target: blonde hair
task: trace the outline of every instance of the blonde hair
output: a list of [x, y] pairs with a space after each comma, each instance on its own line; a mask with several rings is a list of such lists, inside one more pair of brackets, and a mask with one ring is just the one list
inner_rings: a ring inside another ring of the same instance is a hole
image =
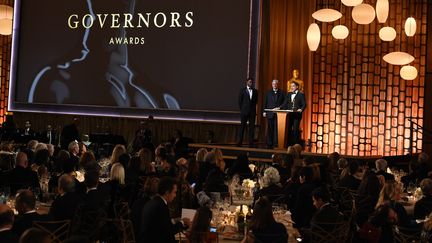
[[378, 200], [375, 208], [379, 208], [378, 207], [396, 199], [399, 194], [400, 196], [400, 185], [394, 181], [390, 181], [386, 182], [380, 192]]
[[120, 183], [118, 184], [124, 185], [125, 183], [125, 172], [123, 166], [119, 163], [114, 163], [112, 167], [110, 173], [110, 180], [116, 180]]
[[196, 161], [199, 162], [203, 162], [205, 157], [205, 156], [208, 152], [206, 148], [200, 148], [196, 153]]
[[118, 144], [114, 147], [111, 157], [110, 162], [110, 164], [115, 164], [113, 163], [119, 162], [119, 156], [126, 152], [126, 149], [124, 145]]

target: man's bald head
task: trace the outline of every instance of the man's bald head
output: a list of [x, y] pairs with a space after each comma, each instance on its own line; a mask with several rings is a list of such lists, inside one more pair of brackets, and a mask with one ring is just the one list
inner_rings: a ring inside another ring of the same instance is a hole
[[26, 154], [27, 153], [21, 152], [19, 152], [16, 157], [15, 165], [16, 167], [19, 166], [25, 168], [27, 168], [28, 164], [28, 158]]

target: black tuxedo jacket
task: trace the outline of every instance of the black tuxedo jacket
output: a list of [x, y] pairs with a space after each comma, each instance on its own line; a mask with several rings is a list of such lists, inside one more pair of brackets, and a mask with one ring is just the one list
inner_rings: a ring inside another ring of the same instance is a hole
[[255, 115], [256, 113], [256, 107], [258, 99], [258, 93], [256, 89], [252, 87], [252, 100], [250, 97], [249, 92], [246, 87], [240, 90], [239, 95], [238, 101], [241, 114], [242, 115]]
[[72, 220], [74, 216], [76, 210], [79, 204], [81, 203], [82, 199], [79, 195], [73, 192], [69, 193], [66, 193], [62, 196], [57, 197], [53, 202], [49, 213], [55, 221], [56, 220]]
[[24, 168], [20, 166], [17, 166], [9, 172], [7, 177], [8, 179], [7, 183], [8, 183], [11, 188], [11, 193], [15, 194], [19, 189], [26, 189], [30, 187], [36, 188], [40, 188], [39, 180], [36, 172], [33, 171], [27, 168]]
[[[276, 92], [276, 93], [272, 90], [268, 91], [268, 92], [266, 95], [264, 102], [264, 109], [272, 109], [278, 107], [279, 107], [283, 104], [285, 97], [285, 93], [279, 89]], [[267, 112], [266, 115], [267, 118], [272, 118], [274, 117], [274, 113], [272, 112]]]
[[[42, 132], [39, 137], [39, 140], [44, 143], [49, 143], [48, 133], [49, 132], [45, 130], [45, 131]], [[57, 136], [55, 131], [51, 131], [51, 144], [56, 145], [57, 143]]]
[[334, 225], [330, 225], [333, 223], [337, 223], [342, 221], [344, 216], [333, 207], [329, 204], [326, 205], [322, 206], [315, 214], [311, 220], [311, 224], [313, 224], [317, 225], [323, 229], [328, 232], [332, 232], [334, 229]]
[[21, 236], [24, 231], [28, 229], [33, 227], [33, 222], [36, 221], [45, 221], [49, 218], [45, 215], [41, 215], [35, 212], [32, 213], [29, 213], [17, 216], [12, 228], [12, 232], [13, 230], [17, 235]]
[[290, 110], [294, 108], [295, 109], [302, 109], [302, 111], [304, 111], [306, 107], [306, 101], [304, 93], [298, 91], [294, 99], [294, 102], [291, 101], [291, 95], [293, 94], [292, 92], [288, 92], [282, 105], [281, 108], [284, 109]]
[[172, 224], [170, 215], [168, 207], [160, 196], [156, 196], [146, 204], [143, 209], [141, 219], [141, 228], [138, 241], [144, 243], [150, 242], [155, 243], [172, 243], [176, 242], [175, 238], [175, 234], [181, 229], [181, 223], [177, 224], [176, 225]]

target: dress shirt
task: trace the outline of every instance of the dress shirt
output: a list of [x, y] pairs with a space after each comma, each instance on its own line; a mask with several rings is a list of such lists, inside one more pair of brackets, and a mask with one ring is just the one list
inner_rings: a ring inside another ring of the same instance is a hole
[[294, 102], [294, 99], [298, 91], [297, 89], [296, 91], [291, 94], [291, 102]]
[[248, 87], [247, 88], [249, 95], [250, 99], [252, 99], [252, 93], [253, 95], [252, 88]]

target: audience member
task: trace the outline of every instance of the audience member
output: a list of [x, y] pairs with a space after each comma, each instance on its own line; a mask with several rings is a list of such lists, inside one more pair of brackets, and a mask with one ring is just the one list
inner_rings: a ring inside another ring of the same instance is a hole
[[[175, 179], [168, 177], [164, 177], [159, 181], [158, 190], [158, 196], [156, 196], [144, 206], [142, 214], [140, 232], [137, 242], [171, 243], [176, 242], [174, 235], [185, 227], [181, 222], [173, 224], [170, 215], [168, 205], [173, 201], [177, 194], [177, 183]], [[190, 220], [183, 219], [186, 225], [190, 224]]]
[[37, 213], [35, 208], [36, 204], [36, 199], [34, 193], [29, 190], [20, 190], [17, 195], [15, 201], [15, 208], [18, 212], [18, 215], [13, 225], [12, 229], [17, 235], [21, 236], [24, 231], [32, 227], [33, 221], [41, 221], [46, 220], [46, 217]]
[[379, 159], [375, 161], [375, 166], [377, 171], [376, 172], [377, 175], [381, 175], [384, 177], [385, 181], [394, 180], [394, 175], [391, 174], [387, 172], [388, 164], [386, 160], [382, 159]]
[[14, 223], [14, 213], [10, 207], [5, 204], [0, 204], [0, 242], [9, 243], [18, 243], [19, 238], [17, 234], [13, 231], [12, 232], [12, 227]]
[[15, 161], [15, 168], [11, 170], [8, 174], [8, 178], [7, 182], [11, 188], [11, 193], [14, 194], [20, 189], [29, 188], [40, 188], [39, 180], [37, 173], [28, 168], [29, 163], [28, 162], [27, 155], [23, 152], [18, 152]]
[[274, 219], [272, 209], [272, 205], [270, 201], [265, 197], [261, 197], [255, 204], [250, 222], [249, 221], [248, 227], [252, 235], [248, 235], [242, 242], [249, 242], [251, 236], [255, 240], [252, 242], [288, 242], [288, 234], [286, 229], [284, 225], [278, 222]]
[[73, 177], [67, 174], [63, 174], [58, 180], [58, 191], [57, 189], [58, 194], [57, 198], [52, 203], [49, 213], [54, 220], [72, 220], [74, 216], [76, 210], [78, 206], [82, 200], [81, 196], [75, 192], [75, 181]]
[[432, 212], [432, 179], [426, 178], [421, 181], [420, 186], [420, 187], [422, 191], [423, 197], [415, 203], [414, 210], [414, 218], [417, 219], [423, 219], [427, 216]]

